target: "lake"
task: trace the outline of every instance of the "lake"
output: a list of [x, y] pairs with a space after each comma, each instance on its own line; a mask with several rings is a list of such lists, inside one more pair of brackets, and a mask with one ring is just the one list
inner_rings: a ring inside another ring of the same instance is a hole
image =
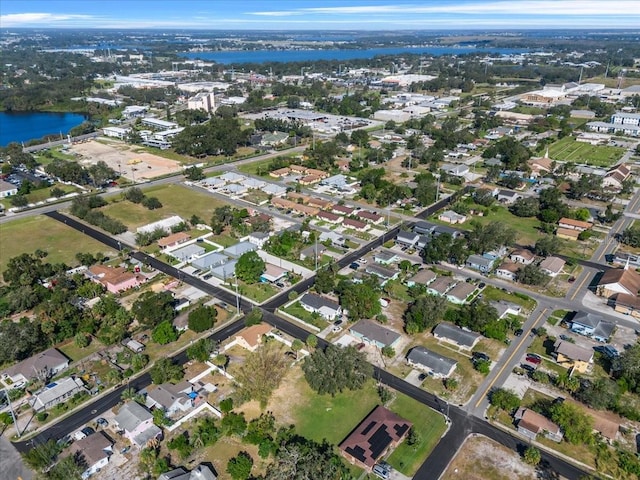
[[182, 52], [181, 56], [192, 59], [200, 59], [208, 61], [214, 61], [221, 64], [242, 63], [289, 62], [299, 62], [325, 60], [336, 60], [365, 59], [383, 55], [412, 54], [426, 54], [435, 56], [450, 55], [460, 55], [473, 53], [494, 54], [521, 54], [527, 49], [491, 48], [480, 48], [472, 46], [448, 47], [431, 47], [395, 47], [383, 48], [328, 50], [256, 50], [250, 51], [240, 50], [197, 52]]
[[0, 146], [5, 146], [11, 142], [25, 142], [29, 140], [41, 138], [46, 135], [61, 134], [66, 135], [70, 129], [81, 124], [85, 120], [85, 116], [81, 114], [71, 113], [29, 112], [0, 112]]

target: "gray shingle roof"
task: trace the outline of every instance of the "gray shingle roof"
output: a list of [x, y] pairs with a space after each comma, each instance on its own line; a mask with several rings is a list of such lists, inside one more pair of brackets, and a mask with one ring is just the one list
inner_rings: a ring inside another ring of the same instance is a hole
[[339, 304], [336, 302], [324, 297], [311, 293], [307, 293], [301, 297], [300, 302], [315, 310], [318, 310], [323, 307], [330, 308], [336, 311], [339, 309]]
[[350, 328], [351, 331], [359, 334], [368, 339], [387, 346], [394, 344], [400, 337], [400, 334], [388, 329], [377, 323], [370, 320], [361, 320]]
[[431, 370], [435, 373], [441, 375], [445, 375], [449, 373], [453, 366], [457, 365], [456, 361], [420, 346], [418, 346], [411, 349], [407, 356], [407, 359], [414, 363], [417, 363], [423, 365]]
[[437, 325], [433, 331], [434, 335], [449, 339], [460, 345], [468, 347], [472, 347], [480, 336], [479, 334], [472, 332], [466, 331], [457, 326], [444, 322]]
[[152, 418], [152, 414], [145, 408], [136, 402], [132, 401], [122, 406], [115, 418], [116, 423], [123, 429], [130, 432], [134, 430], [141, 423]]

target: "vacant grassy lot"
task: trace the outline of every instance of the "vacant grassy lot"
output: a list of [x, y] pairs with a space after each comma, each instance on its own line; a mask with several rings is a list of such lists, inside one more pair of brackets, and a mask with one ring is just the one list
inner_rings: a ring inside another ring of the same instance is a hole
[[0, 272], [5, 269], [9, 259], [23, 253], [32, 253], [39, 248], [48, 253], [46, 261], [52, 263], [65, 263], [71, 266], [77, 264], [75, 257], [76, 253], [81, 252], [94, 254], [101, 252], [109, 256], [116, 255], [108, 247], [73, 229], [61, 223], [44, 216], [35, 216], [0, 224]]
[[523, 308], [528, 311], [532, 311], [536, 307], [536, 302], [531, 298], [519, 293], [513, 293], [491, 286], [487, 286], [482, 292], [484, 301], [498, 301], [502, 300], [520, 305]]
[[78, 347], [73, 339], [62, 346], [57, 347], [61, 352], [73, 361], [77, 361], [87, 357], [105, 347], [101, 342], [94, 338], [93, 337], [91, 343], [87, 347], [83, 348]]
[[36, 190], [28, 194], [27, 198], [30, 203], [36, 203], [47, 199], [52, 197], [51, 192], [52, 189], [57, 187], [66, 193], [70, 193], [78, 191], [76, 187], [65, 185], [60, 183], [56, 183], [49, 187], [41, 189]]
[[468, 437], [441, 478], [445, 480], [455, 480], [459, 479], [472, 480], [532, 480], [537, 478], [535, 468], [524, 463], [517, 453], [485, 437]]
[[142, 190], [146, 196], [158, 198], [162, 204], [162, 208], [155, 210], [149, 210], [141, 205], [132, 203], [128, 201], [121, 201], [107, 205], [101, 209], [105, 214], [121, 221], [130, 229], [134, 229], [140, 226], [166, 218], [173, 215], [178, 215], [187, 220], [193, 215], [199, 216], [203, 221], [208, 222], [215, 208], [225, 205], [222, 201], [209, 195], [178, 185], [165, 185]]
[[606, 146], [594, 146], [587, 143], [577, 142], [574, 137], [565, 137], [551, 145], [549, 149], [549, 156], [555, 160], [586, 164], [603, 167], [610, 166], [620, 159], [625, 150], [623, 148]]
[[396, 397], [389, 408], [402, 417], [412, 422], [414, 430], [419, 433], [420, 441], [414, 446], [409, 446], [403, 443], [398, 446], [388, 459], [389, 464], [402, 473], [409, 476], [414, 475], [416, 471], [436, 445], [445, 430], [445, 424], [443, 416], [406, 395], [396, 393]]

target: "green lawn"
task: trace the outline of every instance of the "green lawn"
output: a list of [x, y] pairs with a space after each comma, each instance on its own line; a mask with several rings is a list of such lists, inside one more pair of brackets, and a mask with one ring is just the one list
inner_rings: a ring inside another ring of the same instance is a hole
[[396, 393], [396, 399], [390, 404], [390, 409], [402, 417], [412, 422], [414, 430], [419, 434], [420, 440], [415, 446], [408, 446], [404, 442], [398, 446], [388, 459], [389, 464], [402, 473], [409, 476], [414, 475], [419, 467], [424, 461], [439, 441], [446, 428], [443, 416], [415, 400], [403, 394]]
[[236, 239], [228, 235], [222, 234], [217, 235], [212, 235], [206, 239], [223, 247], [226, 248], [235, 244], [238, 243], [238, 239]]
[[597, 166], [606, 167], [612, 165], [621, 158], [625, 151], [623, 148], [606, 146], [595, 146], [582, 142], [577, 142], [574, 137], [565, 137], [552, 144], [549, 148], [549, 152], [550, 158], [559, 161], [565, 161], [577, 163], [583, 163]]
[[488, 286], [482, 291], [484, 301], [498, 301], [502, 300], [518, 304], [526, 310], [531, 311], [535, 308], [536, 304], [535, 300], [522, 294], [506, 292], [496, 287]]
[[297, 384], [298, 404], [294, 407], [292, 413], [295, 417], [296, 431], [301, 435], [319, 442], [325, 439], [330, 443], [336, 445], [343, 441], [352, 430], [379, 404], [379, 400], [373, 379], [369, 381], [363, 389], [354, 391], [347, 391], [337, 394], [333, 397], [329, 395], [318, 395], [312, 391], [304, 379]]
[[71, 193], [79, 190], [75, 187], [58, 183], [56, 183], [49, 187], [33, 191], [27, 195], [27, 198], [30, 203], [36, 203], [47, 199], [52, 197], [51, 190], [56, 187], [62, 190], [66, 193]]
[[179, 185], [165, 185], [142, 190], [146, 196], [158, 198], [162, 204], [162, 208], [155, 210], [149, 210], [141, 205], [132, 203], [128, 201], [120, 201], [107, 205], [101, 209], [105, 214], [121, 221], [130, 229], [134, 229], [140, 226], [166, 218], [173, 215], [178, 215], [187, 220], [195, 214], [208, 223], [215, 208], [225, 205], [225, 203], [209, 195], [195, 191]]
[[79, 252], [96, 254], [100, 252], [112, 257], [116, 252], [111, 251], [108, 247], [59, 222], [44, 216], [35, 216], [0, 224], [0, 271], [4, 271], [9, 259], [23, 253], [32, 253], [39, 248], [49, 254], [44, 261], [51, 263], [65, 263], [71, 266], [78, 265], [74, 255]]
[[328, 323], [320, 318], [316, 318], [302, 307], [299, 302], [297, 302], [286, 308], [281, 308], [282, 311], [297, 318], [306, 323], [308, 323], [321, 329], [325, 328]]
[[268, 176], [268, 167], [273, 161], [273, 159], [267, 159], [254, 162], [248, 163], [238, 166], [238, 170], [241, 172], [252, 175]]
[[104, 346], [101, 342], [94, 338], [93, 337], [91, 343], [87, 347], [83, 348], [78, 347], [73, 339], [64, 345], [57, 347], [61, 352], [73, 361], [77, 361], [87, 357], [91, 355], [104, 347]]
[[[540, 221], [533, 217], [515, 217], [507, 208], [499, 206], [495, 206], [490, 208], [488, 213], [483, 216], [472, 216], [471, 218], [481, 224], [485, 225], [491, 222], [500, 222], [516, 231], [516, 241], [522, 245], [534, 245], [541, 235], [539, 231]], [[462, 225], [462, 228], [472, 229], [468, 221]], [[471, 208], [483, 208], [475, 205]]]
[[[243, 282], [239, 281], [239, 285], [238, 289], [240, 294], [257, 302], [261, 303], [278, 293], [278, 289], [269, 283], [246, 284]], [[228, 288], [232, 291], [235, 287], [228, 286]]]

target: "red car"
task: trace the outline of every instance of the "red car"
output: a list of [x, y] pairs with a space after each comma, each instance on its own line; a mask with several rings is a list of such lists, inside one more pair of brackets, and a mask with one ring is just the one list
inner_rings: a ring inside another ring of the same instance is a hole
[[526, 355], [526, 361], [533, 364], [538, 365], [542, 362], [542, 358], [538, 355], [536, 354], [530, 353]]

